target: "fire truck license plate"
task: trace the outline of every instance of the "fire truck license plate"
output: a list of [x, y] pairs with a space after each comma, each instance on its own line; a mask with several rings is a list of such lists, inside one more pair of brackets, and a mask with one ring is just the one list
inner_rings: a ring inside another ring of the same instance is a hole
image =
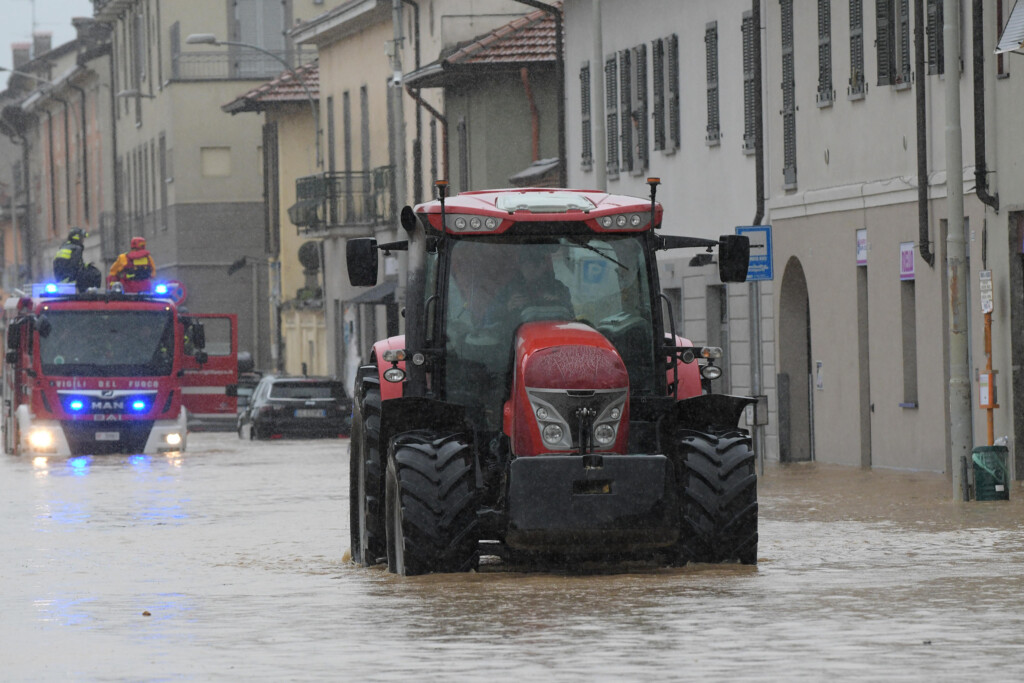
[[103, 431], [99, 432], [96, 432], [95, 439], [98, 441], [115, 441], [119, 440], [119, 432], [115, 431]]
[[319, 418], [325, 416], [325, 409], [297, 409], [295, 412], [295, 418]]

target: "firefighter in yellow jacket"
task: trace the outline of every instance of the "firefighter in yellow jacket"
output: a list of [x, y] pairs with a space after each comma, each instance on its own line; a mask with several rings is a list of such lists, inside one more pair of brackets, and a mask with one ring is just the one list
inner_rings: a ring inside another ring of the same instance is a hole
[[108, 286], [115, 281], [121, 282], [125, 293], [149, 292], [152, 279], [155, 275], [155, 265], [150, 253], [146, 248], [146, 240], [142, 237], [132, 237], [130, 245], [130, 251], [121, 254], [110, 269], [107, 280]]

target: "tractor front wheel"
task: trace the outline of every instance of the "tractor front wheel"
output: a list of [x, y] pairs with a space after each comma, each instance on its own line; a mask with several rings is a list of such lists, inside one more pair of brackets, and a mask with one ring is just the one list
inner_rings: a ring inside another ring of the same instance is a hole
[[471, 446], [462, 434], [439, 434], [428, 431], [416, 431], [399, 435], [393, 441], [386, 474], [386, 509], [388, 565], [391, 572], [403, 575], [461, 572], [477, 569], [478, 563], [477, 499]]
[[691, 562], [706, 563], [733, 562], [749, 565], [757, 564], [758, 518], [755, 461], [748, 435], [737, 430], [716, 434], [682, 430], [678, 434], [676, 462], [676, 473], [679, 484], [681, 528], [679, 540], [674, 548], [676, 561], [680, 564]]

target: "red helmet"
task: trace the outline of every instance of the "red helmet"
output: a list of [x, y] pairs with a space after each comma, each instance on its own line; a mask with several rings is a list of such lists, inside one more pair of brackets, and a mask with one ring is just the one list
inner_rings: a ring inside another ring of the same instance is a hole
[[130, 243], [131, 249], [142, 249], [146, 247], [146, 242], [145, 238], [141, 237], [133, 237]]

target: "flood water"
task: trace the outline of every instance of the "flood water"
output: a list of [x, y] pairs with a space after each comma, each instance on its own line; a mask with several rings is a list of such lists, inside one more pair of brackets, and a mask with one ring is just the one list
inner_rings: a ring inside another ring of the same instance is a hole
[[283, 441], [253, 444], [224, 434], [192, 434], [188, 454], [35, 459], [0, 456], [0, 676], [4, 680], [352, 680], [469, 681], [692, 680], [1022, 680], [1024, 673], [1024, 491], [1015, 485], [1009, 502], [954, 503], [946, 477], [811, 465], [770, 467], [760, 483], [760, 559], [758, 567], [704, 565], [671, 570], [637, 566], [582, 572], [510, 571], [494, 564], [475, 574], [398, 578], [378, 569], [360, 569], [342, 560], [348, 545], [348, 441]]

